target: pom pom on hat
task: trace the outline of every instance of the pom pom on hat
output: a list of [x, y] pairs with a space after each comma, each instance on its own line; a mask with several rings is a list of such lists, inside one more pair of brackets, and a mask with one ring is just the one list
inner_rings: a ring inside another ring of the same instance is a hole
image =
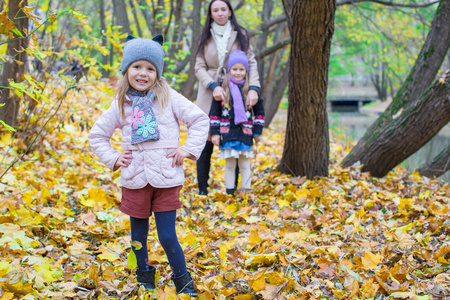
[[162, 46], [163, 40], [163, 35], [158, 35], [151, 39], [135, 38], [129, 35], [124, 46], [123, 55], [120, 70], [122, 74], [125, 74], [129, 66], [133, 63], [139, 60], [144, 60], [148, 61], [154, 65], [156, 69], [158, 75], [158, 79], [161, 79], [164, 66], [164, 60], [165, 54]]
[[229, 55], [227, 68], [227, 72], [229, 72], [229, 71], [234, 64], [239, 63], [243, 64], [248, 72], [249, 71], [248, 60], [247, 54], [244, 51], [240, 50], [235, 50]]

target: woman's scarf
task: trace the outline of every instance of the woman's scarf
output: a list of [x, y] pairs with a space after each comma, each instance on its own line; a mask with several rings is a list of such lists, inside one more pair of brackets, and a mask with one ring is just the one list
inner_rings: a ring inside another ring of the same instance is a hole
[[228, 20], [226, 24], [223, 26], [216, 24], [218, 23], [212, 22], [212, 27], [214, 34], [214, 35], [216, 42], [218, 57], [219, 65], [219, 69], [223, 65], [227, 51], [227, 47], [229, 39], [231, 35], [232, 29], [231, 22]]
[[229, 78], [229, 85], [230, 93], [233, 99], [234, 115], [234, 121], [236, 125], [247, 122], [248, 120], [241, 92], [239, 88], [239, 85], [241, 85], [245, 83], [245, 79], [238, 81], [235, 78], [228, 74]]
[[154, 113], [151, 107], [151, 104], [154, 99], [155, 95], [153, 90], [148, 91], [147, 93], [131, 88], [125, 93], [133, 103], [132, 105], [131, 128], [131, 144], [138, 144], [148, 140], [159, 140], [160, 136], [157, 121]]

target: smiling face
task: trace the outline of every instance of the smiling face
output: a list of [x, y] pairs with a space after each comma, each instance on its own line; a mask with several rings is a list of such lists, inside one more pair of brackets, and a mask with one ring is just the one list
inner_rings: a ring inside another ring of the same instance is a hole
[[239, 63], [233, 64], [229, 71], [229, 74], [235, 79], [239, 81], [243, 79], [245, 79], [246, 72], [246, 68], [243, 64]]
[[135, 89], [139, 91], [147, 91], [153, 86], [156, 81], [157, 75], [157, 70], [153, 64], [145, 60], [140, 60], [135, 62], [130, 65], [127, 71], [127, 76], [129, 84]]
[[224, 26], [227, 22], [232, 13], [228, 6], [225, 2], [218, 0], [212, 3], [210, 8], [211, 12], [211, 16], [215, 22], [219, 25]]

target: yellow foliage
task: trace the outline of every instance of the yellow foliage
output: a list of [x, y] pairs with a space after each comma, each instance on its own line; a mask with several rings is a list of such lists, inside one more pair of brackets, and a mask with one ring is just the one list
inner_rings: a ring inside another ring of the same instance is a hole
[[[450, 285], [447, 275], [450, 258], [448, 231], [449, 186], [437, 180], [425, 179], [415, 172], [407, 177], [405, 169], [397, 168], [386, 178], [374, 179], [356, 167], [344, 169], [337, 165], [350, 148], [348, 143], [335, 139], [331, 139], [330, 177], [311, 180], [280, 174], [277, 169], [283, 146], [285, 119], [282, 112], [265, 132], [256, 156], [252, 161], [252, 192], [234, 197], [225, 194], [223, 178], [223, 163], [216, 148], [213, 154], [211, 191], [209, 197], [199, 197], [196, 193], [195, 162], [185, 161], [186, 182], [181, 192], [182, 207], [177, 213], [177, 234], [201, 299], [320, 299], [326, 297], [338, 299], [371, 299], [379, 296], [425, 299], [438, 291], [432, 288], [438, 283], [446, 291]], [[0, 249], [3, 255], [0, 264], [0, 299], [18, 299], [37, 294], [60, 299], [86, 297], [90, 293], [104, 300], [115, 296], [130, 299], [181, 299], [170, 282], [171, 268], [159, 242], [154, 222], [151, 217], [148, 242], [149, 262], [157, 267], [157, 290], [150, 292], [136, 288], [135, 259], [131, 251], [129, 218], [118, 210], [121, 195], [120, 172], [113, 173], [99, 162], [90, 148], [87, 139], [88, 130], [78, 124], [92, 123], [111, 103], [111, 88], [100, 82], [82, 87], [82, 93], [73, 93], [61, 105], [61, 111], [73, 113], [74, 122], [55, 117], [35, 148], [28, 153], [33, 160], [14, 165], [2, 179], [0, 187]], [[14, 140], [9, 133], [0, 136], [0, 150], [12, 145], [11, 153], [21, 153], [27, 149], [23, 141]], [[46, 94], [51, 103], [57, 103], [64, 90], [56, 87], [53, 95]], [[113, 135], [112, 146], [120, 149], [120, 136]], [[12, 162], [11, 157], [0, 151], [6, 165]], [[181, 135], [185, 141], [187, 131], [185, 127]], [[40, 122], [32, 116], [29, 122]]]

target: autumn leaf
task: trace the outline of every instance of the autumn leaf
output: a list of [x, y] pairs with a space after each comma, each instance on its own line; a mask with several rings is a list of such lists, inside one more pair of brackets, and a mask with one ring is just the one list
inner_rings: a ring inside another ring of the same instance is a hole
[[367, 249], [364, 253], [364, 255], [361, 259], [364, 266], [365, 267], [371, 269], [369, 268], [374, 268], [378, 266], [382, 259], [383, 258], [379, 255], [374, 254], [368, 250]]
[[[343, 169], [337, 164], [351, 148], [348, 141], [331, 137], [330, 177], [307, 179], [278, 173], [277, 169], [282, 152], [286, 111], [281, 110], [264, 133], [267, 137], [258, 146], [258, 154], [252, 161], [252, 195], [229, 196], [225, 192], [223, 179], [224, 163], [217, 148], [213, 154], [209, 197], [198, 197], [195, 161], [184, 162], [186, 181], [180, 193], [182, 206], [177, 212], [176, 227], [178, 239], [184, 252], [188, 269], [194, 279], [200, 299], [277, 299], [302, 300], [319, 298], [348, 299], [369, 299], [379, 297], [398, 299], [432, 299], [446, 292], [450, 281], [447, 277], [450, 255], [447, 232], [450, 187], [440, 180], [423, 178], [418, 174], [409, 175], [401, 166], [384, 178], [375, 179], [360, 171], [361, 165]], [[4, 254], [0, 263], [0, 298], [21, 299], [38, 296], [58, 299], [69, 298], [178, 299], [171, 278], [173, 272], [159, 240], [154, 218], [150, 217], [148, 241], [149, 263], [156, 267], [156, 290], [147, 291], [136, 284], [136, 258], [129, 244], [139, 249], [142, 245], [131, 241], [129, 217], [119, 211], [121, 196], [120, 172], [111, 172], [98, 162], [89, 146], [86, 127], [82, 130], [80, 124], [92, 126], [95, 119], [109, 107], [114, 92], [108, 82], [96, 82], [82, 87], [61, 103], [60, 111], [50, 121], [27, 159], [13, 165], [1, 180], [0, 248]], [[11, 153], [23, 153], [27, 148], [27, 142], [8, 133], [0, 135], [0, 147], [4, 166], [15, 160], [4, 151], [11, 146]], [[55, 85], [53, 94], [45, 94], [51, 103], [57, 103], [65, 90]], [[29, 86], [41, 86], [30, 77], [25, 86], [16, 86], [24, 95]], [[113, 147], [119, 149], [121, 145], [120, 135], [115, 134], [111, 140]], [[36, 105], [45, 114], [51, 106], [42, 101]], [[32, 114], [29, 122], [42, 127], [40, 118]], [[187, 129], [182, 128], [181, 143], [187, 138]], [[28, 115], [22, 110], [19, 118], [24, 118]], [[113, 33], [105, 33], [109, 39]]]

